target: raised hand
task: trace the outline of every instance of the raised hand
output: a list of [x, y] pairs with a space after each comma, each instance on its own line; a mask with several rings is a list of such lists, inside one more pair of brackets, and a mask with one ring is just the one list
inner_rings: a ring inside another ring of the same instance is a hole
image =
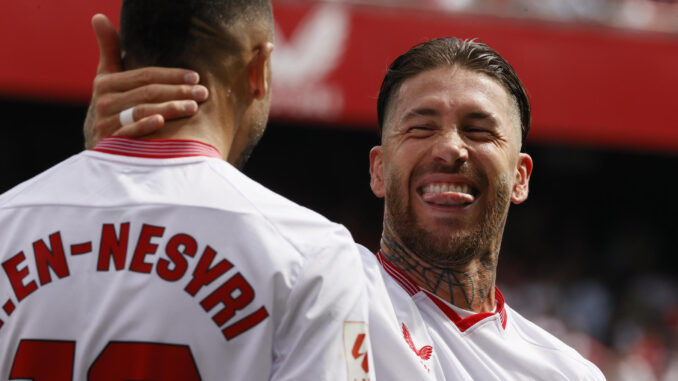
[[[206, 101], [208, 94], [207, 88], [199, 84], [199, 75], [194, 71], [176, 68], [148, 67], [121, 72], [120, 45], [119, 38], [115, 27], [105, 15], [98, 14], [92, 17], [92, 24], [100, 50], [99, 64], [93, 86], [93, 92], [87, 116], [83, 128], [85, 139], [85, 148], [90, 149], [99, 141], [105, 137], [113, 135], [119, 136], [140, 137], [155, 131], [163, 126], [165, 120], [192, 116], [198, 111], [198, 102]], [[120, 114], [131, 107], [131, 119], [129, 124], [122, 125]]]

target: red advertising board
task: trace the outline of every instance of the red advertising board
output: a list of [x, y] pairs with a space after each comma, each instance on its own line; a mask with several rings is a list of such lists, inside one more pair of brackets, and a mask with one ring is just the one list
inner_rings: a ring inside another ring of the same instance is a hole
[[[327, 2], [275, 2], [276, 46], [274, 58], [274, 100], [272, 119], [374, 129], [376, 122], [376, 99], [380, 82], [389, 63], [412, 45], [431, 38], [446, 36], [477, 38], [495, 48], [512, 63], [528, 89], [533, 105], [533, 128], [530, 139], [534, 141], [586, 144], [678, 152], [678, 36], [563, 23], [552, 23], [443, 12]], [[118, 17], [120, 0], [23, 0], [4, 2], [0, 14], [0, 95], [4, 97], [23, 97], [87, 102], [98, 56], [89, 21], [94, 12], [104, 12], [114, 20]]]

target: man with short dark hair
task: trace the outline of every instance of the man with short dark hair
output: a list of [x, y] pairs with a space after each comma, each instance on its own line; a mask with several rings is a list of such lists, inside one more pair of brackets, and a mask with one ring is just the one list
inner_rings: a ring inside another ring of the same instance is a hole
[[376, 196], [386, 198], [381, 249], [376, 255], [361, 246], [361, 251], [370, 299], [370, 332], [374, 345], [373, 355], [378, 379], [390, 380], [435, 379], [444, 380], [600, 380], [605, 378], [596, 367], [564, 343], [525, 319], [508, 305], [495, 285], [499, 252], [510, 203], [521, 203], [526, 200], [533, 163], [524, 146], [530, 123], [530, 104], [523, 85], [508, 62], [489, 46], [476, 42], [444, 37], [417, 45], [396, 59], [385, 76], [378, 99], [378, 110], [381, 144], [370, 151], [371, 187]]
[[[524, 142], [530, 127], [530, 105], [522, 84], [511, 66], [496, 52], [484, 44], [444, 37], [417, 45], [396, 59], [389, 68], [383, 81], [378, 100], [381, 144], [370, 151], [371, 187], [376, 196], [386, 199], [381, 247], [376, 257], [363, 247], [363, 264], [367, 274], [380, 273], [381, 277], [370, 276], [370, 322], [376, 351], [383, 340], [379, 322], [374, 321], [375, 310], [392, 311], [404, 337], [425, 368], [439, 379], [470, 380], [604, 380], [599, 370], [575, 351], [510, 308], [495, 285], [500, 246], [510, 203], [522, 203], [527, 197], [533, 160], [524, 151]], [[389, 296], [387, 304], [373, 297], [382, 280]], [[377, 377], [382, 368], [376, 352]]]
[[[269, 0], [123, 0], [121, 27], [124, 66], [129, 69], [157, 65], [183, 65], [196, 71], [169, 70], [168, 78], [179, 77], [203, 99], [210, 93], [198, 111], [195, 101], [184, 102], [196, 116], [190, 119], [166, 121], [163, 128], [141, 139], [110, 137], [97, 141], [91, 150], [80, 153], [0, 196], [0, 301], [0, 378], [46, 380], [337, 380], [372, 379], [364, 277], [345, 274], [363, 274], [358, 251], [345, 228], [266, 189], [238, 171], [265, 128], [270, 102], [270, 61], [273, 27]], [[98, 37], [116, 32], [103, 15], [92, 18]], [[127, 96], [98, 99], [98, 109], [127, 102]], [[144, 68], [123, 76], [133, 82], [143, 80]]]

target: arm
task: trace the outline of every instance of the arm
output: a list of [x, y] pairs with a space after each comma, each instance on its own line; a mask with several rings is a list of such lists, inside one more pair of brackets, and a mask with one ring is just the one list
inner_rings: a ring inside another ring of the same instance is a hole
[[[190, 70], [174, 68], [148, 67], [121, 72], [120, 45], [117, 30], [106, 16], [97, 13], [92, 19], [92, 24], [100, 51], [99, 63], [94, 81], [92, 97], [83, 129], [85, 140], [85, 148], [90, 149], [103, 138], [112, 135], [138, 137], [148, 134], [162, 127], [165, 120], [191, 116], [198, 111], [198, 102], [206, 101], [208, 94], [207, 88], [199, 84], [199, 77], [197, 73]], [[122, 127], [119, 120], [119, 113], [133, 106], [134, 123]]]

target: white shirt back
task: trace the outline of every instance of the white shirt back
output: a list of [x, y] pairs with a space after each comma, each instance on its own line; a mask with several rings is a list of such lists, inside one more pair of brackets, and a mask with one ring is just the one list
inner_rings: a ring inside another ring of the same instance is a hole
[[362, 276], [362, 264], [347, 229], [264, 188], [222, 160], [213, 147], [194, 141], [147, 141], [108, 137], [92, 151], [80, 153], [0, 196], [0, 313], [0, 377], [88, 380], [106, 379], [221, 380], [340, 380], [369, 379], [366, 295]]

